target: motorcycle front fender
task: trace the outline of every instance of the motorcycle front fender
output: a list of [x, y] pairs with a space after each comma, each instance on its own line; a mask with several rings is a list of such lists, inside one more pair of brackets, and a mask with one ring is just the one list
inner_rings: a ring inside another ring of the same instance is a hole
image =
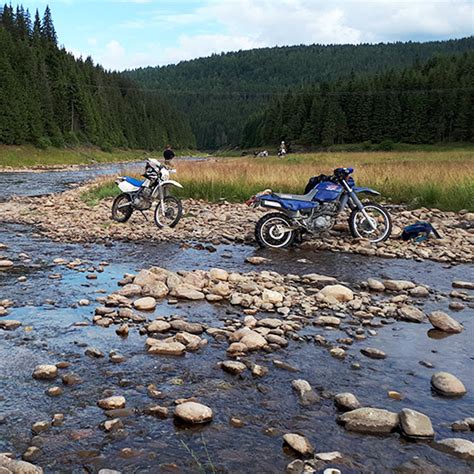
[[169, 185], [171, 185], [182, 189], [184, 187], [181, 184], [176, 181], [172, 180], [167, 180], [160, 183], [160, 186]]
[[367, 187], [354, 187], [352, 190], [356, 193], [365, 193], [373, 195], [380, 195], [380, 193], [379, 192]]

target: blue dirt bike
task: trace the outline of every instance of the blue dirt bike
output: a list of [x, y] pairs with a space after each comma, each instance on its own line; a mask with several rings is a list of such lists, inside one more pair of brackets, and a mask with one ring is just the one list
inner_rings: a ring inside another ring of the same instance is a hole
[[331, 176], [321, 175], [310, 179], [303, 195], [281, 194], [266, 191], [251, 198], [246, 204], [255, 207], [259, 206], [279, 211], [266, 214], [260, 218], [256, 225], [255, 234], [257, 242], [261, 247], [282, 248], [292, 245], [296, 240], [301, 241], [302, 235], [306, 232], [313, 234], [329, 230], [334, 226], [337, 217], [348, 205], [351, 210], [349, 218], [349, 227], [353, 237], [365, 239], [373, 243], [385, 241], [390, 235], [392, 226], [390, 216], [385, 208], [374, 202], [363, 203], [358, 196], [359, 192], [371, 195], [381, 195], [376, 191], [369, 188], [355, 186], [355, 182], [351, 176], [354, 168], [337, 168]]

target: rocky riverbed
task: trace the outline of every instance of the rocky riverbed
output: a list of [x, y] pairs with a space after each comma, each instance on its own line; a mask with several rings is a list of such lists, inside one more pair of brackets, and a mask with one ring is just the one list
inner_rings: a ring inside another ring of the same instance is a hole
[[176, 230], [159, 231], [137, 214], [127, 225], [110, 222], [110, 200], [90, 208], [80, 199], [83, 187], [55, 195], [33, 198], [21, 197], [0, 204], [0, 472], [262, 472], [373, 472], [472, 472], [474, 465], [474, 382], [472, 339], [474, 328], [473, 239], [472, 214], [424, 210], [393, 210], [396, 235], [405, 224], [429, 219], [445, 238], [420, 244], [407, 244], [394, 239], [375, 248], [350, 239], [345, 223], [326, 235], [292, 250], [275, 252], [253, 248], [253, 226], [260, 213], [241, 205], [186, 201], [184, 218]]
[[[62, 242], [105, 242], [113, 240], [134, 240], [187, 242], [196, 241], [209, 244], [254, 243], [254, 234], [255, 223], [264, 211], [251, 209], [242, 204], [211, 204], [201, 201], [187, 200], [184, 204], [184, 217], [177, 228], [158, 231], [154, 225], [151, 212], [148, 221], [139, 213], [135, 213], [127, 224], [120, 224], [110, 221], [112, 199], [105, 199], [96, 206], [90, 206], [81, 199], [81, 194], [94, 183], [54, 195], [32, 198], [19, 197], [0, 205], [1, 220], [5, 222], [19, 222], [39, 226], [43, 235]], [[302, 246], [314, 249], [346, 252], [388, 258], [406, 258], [420, 260], [428, 259], [448, 263], [465, 263], [474, 261], [474, 214], [469, 212], [455, 213], [429, 209], [407, 210], [393, 208], [391, 212], [395, 224], [391, 239], [375, 246], [366, 242], [355, 240], [350, 236], [346, 220], [342, 215], [334, 229], [306, 242]], [[422, 243], [407, 243], [398, 239], [403, 227], [420, 220], [431, 222], [441, 235], [443, 239], [431, 239]]]
[[0, 456], [0, 464], [14, 473], [21, 458], [45, 472], [99, 472], [108, 468], [123, 472], [302, 472], [320, 472], [329, 467], [345, 472], [415, 472], [471, 472], [473, 399], [472, 332], [474, 328], [472, 283], [465, 281], [472, 267], [462, 264], [449, 268], [435, 262], [421, 262], [306, 250], [258, 255], [247, 245], [184, 246], [172, 243], [110, 242], [106, 245], [53, 242], [28, 227], [7, 224], [0, 230], [1, 260], [11, 262], [0, 273], [2, 308], [0, 358], [0, 452], [9, 453], [10, 458]]

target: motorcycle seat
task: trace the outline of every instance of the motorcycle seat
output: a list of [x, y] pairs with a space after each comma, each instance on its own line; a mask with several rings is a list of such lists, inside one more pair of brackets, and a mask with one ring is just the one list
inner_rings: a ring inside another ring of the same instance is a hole
[[125, 177], [125, 181], [126, 181], [132, 185], [137, 187], [141, 187], [144, 182], [144, 180], [139, 180], [132, 177], [127, 176]]
[[274, 195], [281, 199], [285, 200], [306, 201], [312, 201], [314, 197], [315, 193], [311, 191], [310, 193], [303, 195], [292, 194], [280, 193], [274, 193]]

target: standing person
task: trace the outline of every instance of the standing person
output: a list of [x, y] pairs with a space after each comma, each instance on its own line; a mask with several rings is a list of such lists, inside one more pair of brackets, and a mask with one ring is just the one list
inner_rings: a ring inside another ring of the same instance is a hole
[[284, 141], [281, 141], [280, 148], [279, 146], [278, 156], [281, 157], [285, 157], [285, 156], [287, 152], [286, 146]]
[[166, 147], [166, 148], [163, 153], [163, 156], [165, 160], [165, 164], [169, 163], [175, 156], [175, 154], [171, 147], [172, 146], [168, 144]]

